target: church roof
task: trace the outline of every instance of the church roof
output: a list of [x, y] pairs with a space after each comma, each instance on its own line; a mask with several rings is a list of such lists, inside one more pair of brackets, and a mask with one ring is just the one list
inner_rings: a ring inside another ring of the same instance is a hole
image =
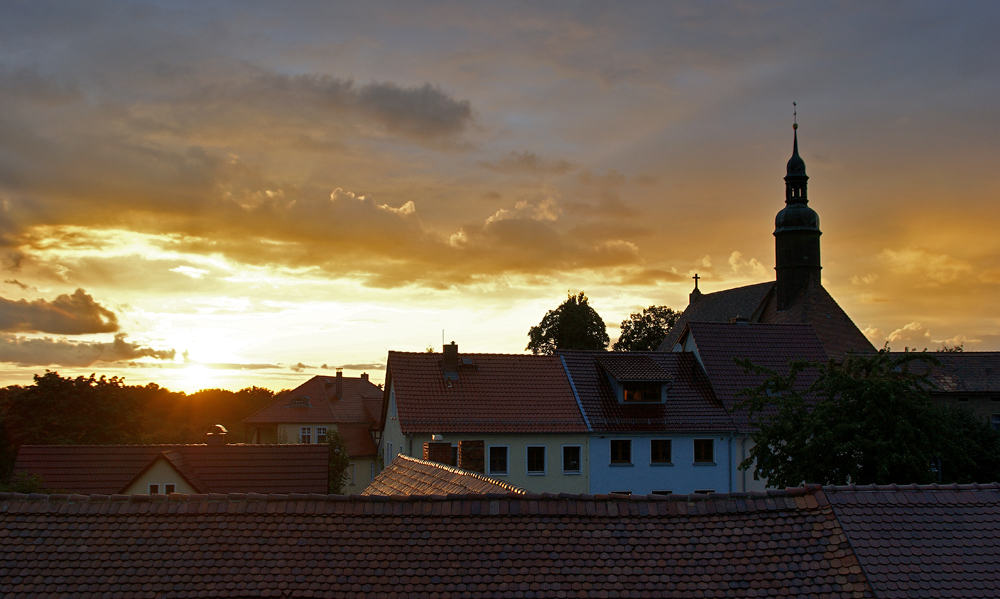
[[766, 282], [705, 294], [697, 294], [684, 311], [659, 347], [657, 351], [671, 351], [689, 322], [728, 322], [735, 318], [745, 318], [755, 322], [766, 299], [773, 289], [775, 282]]

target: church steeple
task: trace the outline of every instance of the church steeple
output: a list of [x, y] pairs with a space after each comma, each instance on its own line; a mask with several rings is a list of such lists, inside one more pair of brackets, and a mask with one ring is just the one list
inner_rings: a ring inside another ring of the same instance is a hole
[[819, 284], [821, 267], [819, 238], [821, 234], [818, 214], [808, 206], [806, 168], [797, 148], [797, 121], [793, 126], [793, 153], [787, 164], [785, 201], [786, 205], [776, 216], [774, 235], [776, 239], [776, 279], [777, 309], [781, 311], [786, 309], [811, 278]]

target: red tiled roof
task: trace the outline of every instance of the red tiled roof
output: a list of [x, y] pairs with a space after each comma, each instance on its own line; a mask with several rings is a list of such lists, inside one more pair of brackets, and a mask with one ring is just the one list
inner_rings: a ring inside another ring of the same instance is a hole
[[[381, 402], [383, 393], [382, 389], [368, 381], [359, 377], [343, 377], [343, 398], [338, 398], [336, 394], [336, 376], [315, 376], [298, 387], [278, 397], [274, 401], [244, 420], [244, 423], [253, 425], [286, 423], [287, 424], [328, 424], [344, 422], [365, 422], [370, 423], [378, 420], [365, 410], [366, 400]], [[307, 406], [292, 405], [296, 398], [307, 398]]]
[[377, 453], [377, 447], [374, 442], [371, 432], [371, 425], [367, 423], [351, 424], [342, 423], [337, 425], [337, 428], [343, 438], [349, 455], [353, 458], [368, 457], [374, 457]]
[[819, 281], [810, 279], [786, 309], [778, 313], [774, 282], [755, 284], [698, 296], [684, 311], [659, 347], [659, 351], [670, 351], [683, 333], [688, 322], [710, 322], [727, 323], [734, 318], [741, 317], [753, 323], [788, 324], [811, 324], [828, 357], [841, 360], [847, 352], [869, 353], [876, 351], [871, 343]]
[[98, 597], [240, 597], [259, 595], [331, 597], [678, 597], [874, 597], [831, 508], [813, 491], [799, 490], [761, 495], [634, 497], [527, 495], [477, 495], [431, 498], [230, 495], [105, 497], [0, 495], [0, 594], [9, 597], [45, 596]]
[[623, 353], [619, 352], [608, 352], [596, 357], [597, 362], [613, 377], [618, 381], [668, 381], [672, 375], [656, 360], [651, 356], [636, 352]]
[[[941, 363], [931, 366], [931, 379], [938, 387], [937, 391], [949, 393], [1000, 393], [1000, 352], [935, 352], [930, 354]], [[927, 364], [918, 359], [910, 369], [916, 372], [926, 372]], [[902, 356], [903, 352], [892, 352], [891, 356]]]
[[825, 497], [831, 504], [877, 596], [886, 599], [917, 597], [1000, 597], [1000, 484], [991, 485], [832, 487], [825, 488]]
[[811, 324], [827, 355], [835, 360], [842, 360], [847, 353], [874, 353], [876, 349], [829, 293], [817, 280], [810, 279], [804, 288], [793, 300], [786, 310], [778, 312], [776, 299], [772, 293], [763, 309], [759, 321], [765, 323], [806, 323]]
[[47, 488], [82, 494], [113, 494], [122, 492], [155, 460], [165, 457], [200, 491], [221, 493], [240, 492], [278, 493], [299, 492], [327, 492], [328, 445], [251, 445], [231, 444], [217, 446], [211, 445], [24, 446], [19, 449], [14, 473], [25, 472], [41, 476]]
[[407, 495], [440, 496], [452, 494], [487, 494], [492, 493], [509, 494], [525, 494], [525, 490], [514, 485], [488, 477], [483, 474], [400, 454], [364, 490], [360, 495], [387, 495], [394, 496]]
[[497, 354], [462, 354], [459, 358], [470, 359], [472, 363], [460, 365], [457, 380], [445, 381], [441, 366], [442, 354], [390, 352], [388, 356], [386, 385], [391, 384], [396, 399], [399, 422], [403, 433], [446, 433], [465, 432], [488, 433], [575, 433], [587, 430], [559, 358], [554, 356]]
[[[825, 362], [827, 358], [822, 345], [810, 325], [803, 324], [717, 323], [690, 322], [687, 326], [688, 334], [693, 336], [698, 353], [716, 398], [729, 410], [742, 399], [738, 395], [745, 387], [759, 385], [764, 380], [763, 376], [746, 372], [734, 362], [734, 358], [746, 358], [755, 364], [781, 374], [789, 373], [789, 362], [793, 360]], [[815, 372], [808, 371], [801, 374], [798, 382], [803, 390], [815, 379]], [[733, 412], [734, 418], [742, 425], [745, 417], [742, 412]]]
[[[612, 354], [605, 352], [563, 351], [559, 354], [564, 361], [589, 424], [594, 431], [731, 431], [735, 426], [721, 404], [715, 400], [705, 375], [692, 354], [665, 352], [635, 352]], [[610, 357], [620, 362], [632, 359], [655, 362], [660, 369], [672, 379], [665, 404], [619, 404], [614, 390], [597, 363]]]
[[767, 298], [776, 284], [773, 281], [734, 288], [711, 293], [698, 295], [682, 313], [659, 347], [658, 351], [671, 351], [685, 329], [688, 322], [727, 322], [737, 317], [755, 321]]

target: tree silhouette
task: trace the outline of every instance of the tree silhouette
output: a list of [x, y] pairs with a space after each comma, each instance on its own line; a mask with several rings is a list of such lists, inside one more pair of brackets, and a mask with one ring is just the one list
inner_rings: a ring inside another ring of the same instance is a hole
[[621, 335], [612, 347], [614, 351], [655, 351], [679, 318], [680, 313], [666, 306], [653, 306], [643, 309], [641, 313], [634, 313], [621, 323]]
[[534, 354], [552, 354], [561, 349], [598, 350], [606, 349], [609, 343], [605, 323], [598, 314], [589, 304], [586, 295], [581, 291], [577, 296], [569, 294], [566, 301], [557, 308], [546, 313], [539, 325], [532, 327], [528, 333], [529, 342], [526, 348]]

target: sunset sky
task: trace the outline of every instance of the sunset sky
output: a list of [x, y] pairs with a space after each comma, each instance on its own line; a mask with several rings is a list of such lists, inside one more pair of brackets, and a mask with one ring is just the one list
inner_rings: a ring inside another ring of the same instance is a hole
[[798, 105], [800, 151], [808, 169], [810, 205], [821, 215], [824, 284], [876, 346], [932, 348], [963, 343], [966, 350], [1000, 350], [1000, 34], [1000, 2], [408, 2], [49, 2], [32, 0], [0, 4], [0, 384], [29, 384], [36, 373], [119, 375], [132, 385], [153, 381], [174, 390], [257, 385], [279, 390], [342, 366], [349, 377], [365, 371], [381, 383], [387, 350], [420, 351], [454, 339], [462, 352], [524, 352], [528, 330], [571, 292], [585, 291], [616, 339], [620, 320], [653, 303], [684, 309], [697, 271], [704, 292], [774, 279], [773, 218], [783, 206], [785, 165], [792, 147], [792, 101]]

